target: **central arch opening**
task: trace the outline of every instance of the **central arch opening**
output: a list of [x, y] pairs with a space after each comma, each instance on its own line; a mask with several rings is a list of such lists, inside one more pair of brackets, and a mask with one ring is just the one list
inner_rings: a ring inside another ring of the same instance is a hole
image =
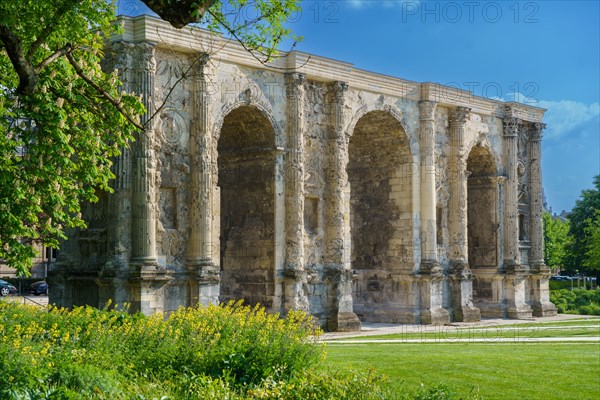
[[218, 143], [218, 184], [220, 188], [220, 250], [221, 284], [220, 302], [243, 299], [249, 305], [261, 304], [268, 309], [273, 307], [274, 285], [274, 173], [274, 153], [275, 133], [272, 125], [265, 115], [255, 107], [243, 106], [232, 110], [224, 119]]
[[372, 111], [360, 118], [355, 127], [349, 143], [349, 160], [347, 171], [351, 189], [350, 204], [351, 220], [351, 263], [354, 275], [353, 290], [354, 311], [362, 321], [383, 322], [404, 322], [413, 320], [412, 314], [409, 282], [396, 279], [400, 274], [410, 275], [412, 271], [412, 166], [407, 136], [401, 125], [391, 114], [381, 111]]

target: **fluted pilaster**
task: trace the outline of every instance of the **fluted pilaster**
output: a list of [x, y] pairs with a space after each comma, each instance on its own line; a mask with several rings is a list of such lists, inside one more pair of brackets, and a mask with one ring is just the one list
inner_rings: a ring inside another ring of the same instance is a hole
[[213, 261], [214, 252], [218, 249], [213, 241], [213, 172], [214, 161], [211, 156], [211, 145], [209, 105], [211, 100], [210, 93], [210, 61], [207, 55], [195, 56], [189, 60], [193, 63], [192, 84], [192, 113], [190, 145], [191, 168], [189, 223], [190, 225], [186, 266], [192, 275], [192, 286], [190, 290], [190, 305], [201, 304], [218, 303], [219, 287], [219, 272]]
[[467, 223], [468, 213], [467, 195], [468, 173], [466, 169], [467, 157], [465, 153], [465, 125], [469, 117], [470, 109], [465, 107], [458, 107], [449, 113], [450, 139], [450, 199], [449, 222], [450, 244], [450, 260], [451, 268], [450, 279], [452, 290], [452, 316], [455, 321], [471, 322], [480, 320], [481, 316], [480, 310], [473, 303], [473, 292], [472, 273], [468, 264], [468, 227]]
[[[109, 252], [113, 259], [109, 267], [127, 268], [130, 256], [128, 247], [121, 245], [131, 240], [131, 224], [123, 221], [130, 222], [132, 217], [131, 210], [131, 204], [132, 168], [131, 151], [129, 146], [123, 146], [120, 150], [120, 154], [114, 159], [112, 168], [115, 178], [110, 185], [115, 191], [109, 198], [109, 207], [106, 211], [109, 220], [108, 224], [109, 246]], [[112, 49], [114, 56], [112, 68], [117, 71], [121, 84], [121, 91], [128, 93], [136, 92], [133, 74], [135, 44], [123, 41], [112, 43]], [[116, 301], [120, 301], [114, 293], [108, 297]]]
[[349, 245], [347, 241], [348, 235], [349, 223], [346, 219], [348, 205], [344, 205], [344, 190], [348, 184], [348, 177], [345, 167], [347, 163], [348, 147], [348, 140], [344, 133], [344, 94], [349, 86], [343, 82], [334, 82], [331, 87], [333, 92], [332, 113], [332, 130], [327, 140], [328, 166], [327, 170], [326, 219], [326, 235], [327, 239], [326, 260], [328, 264], [335, 265], [342, 269], [348, 261], [348, 250]]
[[[119, 78], [122, 84], [122, 91], [129, 93], [136, 92], [132, 76], [134, 44], [123, 41], [112, 43], [112, 49], [115, 56], [113, 68], [118, 71]], [[125, 189], [130, 189], [131, 185], [131, 155], [128, 147], [123, 147], [118, 157], [114, 160], [113, 171], [115, 175], [115, 179], [112, 185], [113, 189], [117, 191]]]
[[545, 264], [543, 250], [543, 226], [542, 222], [543, 204], [541, 163], [541, 148], [542, 132], [546, 125], [541, 123], [536, 123], [533, 126], [529, 136], [530, 176], [530, 197], [531, 201], [530, 208], [530, 243], [531, 245], [529, 259], [532, 274], [530, 279], [532, 310], [533, 316], [553, 316], [557, 314], [557, 310], [554, 304], [550, 302], [549, 295], [549, 284], [550, 270]]
[[288, 147], [286, 163], [286, 258], [285, 272], [287, 279], [285, 291], [285, 310], [304, 309], [308, 310], [309, 306], [304, 290], [306, 283], [306, 278], [304, 270], [304, 133], [304, 110], [305, 92], [304, 85], [306, 81], [305, 74], [295, 73], [285, 74], [287, 109], [287, 129]]
[[531, 246], [529, 259], [532, 269], [537, 270], [545, 270], [543, 250], [543, 227], [542, 223], [543, 203], [541, 160], [541, 151], [542, 131], [545, 127], [545, 124], [535, 123], [529, 137], [530, 175], [530, 197], [531, 201], [530, 208], [530, 214], [531, 218], [530, 227], [530, 242]]
[[521, 120], [512, 116], [504, 117], [504, 145], [506, 161], [506, 170], [507, 176], [505, 196], [505, 207], [504, 212], [505, 224], [504, 237], [505, 247], [504, 255], [505, 259], [505, 269], [510, 270], [519, 269], [520, 260], [519, 243], [518, 198], [518, 132], [522, 124]]
[[190, 153], [192, 161], [191, 172], [190, 219], [190, 232], [188, 252], [188, 265], [194, 269], [199, 265], [210, 262], [212, 245], [211, 240], [211, 222], [212, 164], [210, 148], [209, 119], [209, 112], [208, 108], [210, 100], [207, 73], [208, 57], [204, 57], [199, 60], [191, 60], [195, 63], [192, 78], [193, 94], [192, 107], [193, 107], [190, 142]]
[[455, 267], [463, 268], [468, 266], [467, 220], [467, 179], [465, 145], [464, 135], [465, 125], [469, 115], [470, 109], [465, 107], [457, 107], [455, 110], [451, 111], [449, 116], [450, 130], [450, 201], [449, 222], [450, 244], [450, 257]]
[[419, 101], [419, 107], [420, 113], [419, 117], [420, 125], [421, 173], [421, 195], [420, 199], [421, 231], [421, 255], [422, 261], [428, 263], [437, 262], [436, 221], [436, 170], [434, 149], [435, 141], [435, 110], [437, 103], [429, 101]]
[[527, 278], [525, 267], [521, 265], [521, 260], [519, 247], [518, 190], [519, 179], [518, 174], [518, 138], [519, 130], [523, 128], [523, 121], [513, 116], [511, 108], [507, 107], [504, 119], [504, 148], [507, 174], [504, 210], [504, 271], [506, 275], [504, 283], [504, 291], [506, 298], [506, 313], [509, 318], [531, 318], [533, 309], [527, 304], [527, 288], [526, 284]]
[[352, 293], [352, 272], [350, 268], [350, 242], [349, 219], [348, 176], [346, 170], [348, 159], [348, 139], [344, 131], [345, 122], [344, 118], [345, 94], [348, 88], [347, 83], [337, 81], [332, 83], [331, 123], [332, 128], [327, 139], [327, 147], [328, 163], [326, 181], [327, 190], [326, 197], [326, 220], [325, 233], [326, 237], [325, 262], [326, 276], [330, 283], [330, 288], [328, 298], [328, 330], [355, 330], [360, 329], [360, 322], [353, 312]]
[[154, 96], [154, 84], [156, 69], [156, 62], [154, 57], [155, 45], [147, 43], [138, 43], [135, 49], [134, 72], [135, 92], [139, 94], [146, 109], [146, 113], [141, 118], [141, 124], [145, 127], [144, 131], [139, 133], [132, 147], [133, 158], [132, 195], [132, 208], [131, 259], [135, 262], [145, 264], [156, 264], [156, 219], [157, 215], [156, 204], [157, 189], [156, 184], [156, 158], [154, 146], [155, 136], [154, 121], [149, 120], [155, 111]]

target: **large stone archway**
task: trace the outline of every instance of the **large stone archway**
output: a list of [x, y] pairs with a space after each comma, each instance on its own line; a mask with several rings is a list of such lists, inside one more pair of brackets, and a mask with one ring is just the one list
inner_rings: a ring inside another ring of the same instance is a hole
[[274, 223], [275, 195], [274, 162], [275, 158], [274, 149], [275, 134], [272, 125], [261, 111], [252, 106], [242, 106], [233, 110], [224, 117], [218, 142], [218, 185], [220, 189], [220, 256], [221, 278], [220, 301], [243, 299], [248, 305], [260, 304], [271, 310], [273, 306], [275, 289], [274, 275], [275, 231]]
[[476, 146], [471, 149], [467, 159], [467, 198], [468, 264], [473, 274], [473, 301], [475, 306], [480, 309], [482, 316], [501, 316], [500, 304], [498, 300], [502, 289], [502, 281], [498, 279], [499, 257], [499, 209], [497, 169], [493, 157], [487, 148], [482, 146]]
[[[221, 52], [198, 54], [200, 31], [176, 31], [152, 17], [123, 18], [124, 34], [112, 36], [105, 66], [119, 71], [124, 89], [141, 96], [148, 109], [142, 121], [150, 121], [159, 106], [163, 124], [148, 123], [134, 146], [114, 160], [114, 192], [106, 203], [95, 205], [84, 212], [89, 228], [72, 233], [54, 265], [49, 266], [51, 302], [61, 306], [86, 303], [97, 305], [110, 298], [147, 314], [172, 311], [181, 306], [242, 299], [251, 304], [261, 303], [270, 311], [307, 310], [329, 330], [360, 329], [355, 313], [365, 321], [443, 324], [454, 321], [478, 321], [482, 315], [520, 319], [557, 313], [548, 296], [549, 269], [543, 263], [541, 149], [543, 108], [474, 97], [457, 89], [426, 82], [420, 83], [360, 70], [347, 63], [297, 52], [266, 66], [245, 55], [242, 47], [222, 41]], [[179, 80], [181, 70], [191, 71], [185, 79]]]
[[408, 277], [412, 272], [412, 184], [410, 151], [406, 133], [400, 123], [389, 113], [382, 111], [372, 111], [361, 117], [356, 124], [349, 145], [349, 159], [347, 171], [351, 189], [350, 202], [351, 240], [351, 265], [354, 277], [353, 299], [355, 312], [363, 321], [414, 322], [414, 304], [411, 287], [412, 282]]

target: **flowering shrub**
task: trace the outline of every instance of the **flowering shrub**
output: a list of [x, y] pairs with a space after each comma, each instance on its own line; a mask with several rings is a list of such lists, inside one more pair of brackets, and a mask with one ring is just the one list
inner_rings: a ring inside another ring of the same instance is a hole
[[141, 314], [130, 314], [122, 310], [101, 310], [90, 307], [78, 307], [72, 310], [51, 307], [48, 311], [36, 307], [0, 302], [0, 399], [26, 399], [170, 399], [377, 399], [390, 398], [382, 378], [374, 374], [318, 374], [314, 368], [323, 358], [323, 345], [316, 342], [320, 331], [315, 328], [309, 316], [302, 312], [291, 312], [284, 318], [268, 314], [261, 308], [244, 306], [240, 302], [219, 306], [180, 309], [167, 316], [158, 314], [147, 317]]
[[316, 329], [309, 316], [302, 312], [291, 312], [284, 318], [268, 314], [262, 308], [245, 306], [240, 302], [219, 306], [180, 309], [168, 315], [157, 314], [147, 317], [142, 314], [131, 314], [110, 304], [103, 310], [87, 307], [78, 307], [72, 310], [53, 308], [46, 310], [35, 307], [0, 301], [0, 399], [97, 399], [178, 400], [182, 399], [223, 400], [309, 400], [445, 399], [454, 398], [448, 389], [424, 388], [418, 393], [393, 393], [384, 377], [373, 372], [357, 373], [324, 372], [318, 365], [324, 358], [324, 346], [317, 342], [320, 331]]

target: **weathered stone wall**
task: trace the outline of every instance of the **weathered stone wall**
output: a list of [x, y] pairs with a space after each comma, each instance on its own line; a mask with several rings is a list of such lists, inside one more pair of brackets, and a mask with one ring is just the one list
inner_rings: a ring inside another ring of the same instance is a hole
[[196, 34], [175, 31], [149, 16], [125, 20], [125, 35], [115, 39], [105, 65], [118, 69], [126, 90], [140, 94], [149, 112], [141, 119], [148, 127], [115, 162], [115, 192], [87, 210], [88, 229], [71, 234], [52, 273], [52, 300], [60, 305], [89, 304], [100, 306], [110, 299], [146, 313], [171, 311], [180, 306], [241, 299], [251, 304], [262, 304], [274, 313], [303, 308], [315, 316], [323, 327], [333, 330], [358, 329], [361, 321], [428, 323], [477, 320], [482, 316], [520, 318], [556, 312], [548, 299], [548, 271], [541, 253], [541, 192], [540, 147], [543, 110], [514, 103], [506, 104], [429, 83], [419, 84], [354, 69], [348, 64], [295, 52], [280, 66], [263, 66], [230, 43], [214, 54], [197, 50], [220, 47]]

